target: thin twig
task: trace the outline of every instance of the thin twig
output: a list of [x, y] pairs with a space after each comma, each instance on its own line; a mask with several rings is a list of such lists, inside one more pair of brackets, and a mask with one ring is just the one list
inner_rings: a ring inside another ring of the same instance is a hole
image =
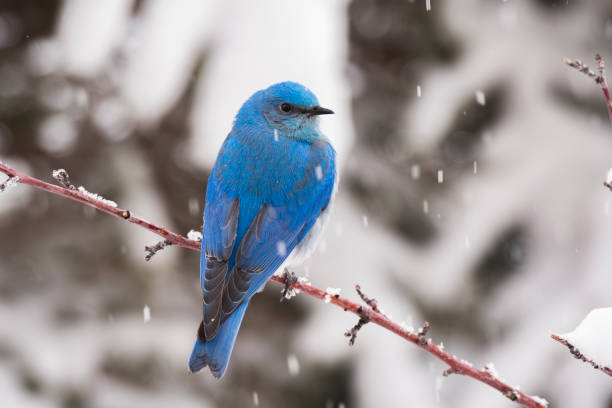
[[612, 369], [601, 365], [594, 361], [588, 358], [581, 353], [580, 350], [571, 344], [565, 339], [556, 334], [551, 333], [550, 337], [554, 340], [566, 346], [570, 352], [575, 358], [583, 361], [593, 366], [593, 368], [600, 370], [610, 376], [612, 376]]
[[155, 245], [151, 246], [145, 246], [145, 250], [147, 253], [145, 256], [145, 261], [150, 261], [153, 256], [158, 252], [162, 250], [166, 247], [172, 245], [172, 242], [166, 239], [158, 242]]
[[356, 340], [357, 334], [362, 327], [366, 324], [369, 323], [369, 319], [365, 316], [361, 316], [356, 324], [349, 330], [345, 332], [345, 337], [350, 337], [349, 342], [349, 346], [353, 346], [354, 345]]
[[373, 310], [377, 312], [381, 312], [378, 308], [378, 304], [375, 298], [368, 298], [361, 290], [361, 289], [360, 285], [356, 285], [355, 288], [358, 294], [363, 301]]
[[[421, 329], [420, 333], [416, 333], [402, 327], [377, 310], [372, 307], [366, 308], [334, 293], [332, 294], [307, 284], [298, 280], [290, 285], [292, 289], [301, 291], [312, 297], [325, 301], [357, 315], [394, 333], [421, 348], [447, 364], [454, 373], [464, 375], [486, 384], [499, 391], [505, 396], [517, 403], [529, 408], [544, 408], [548, 407], [539, 398], [528, 396], [517, 389], [506, 384], [486, 370], [478, 370], [465, 361], [458, 359], [438, 346], [429, 339], [423, 341], [422, 338], [427, 332], [425, 328]], [[102, 201], [94, 199], [78, 191], [49, 184], [40, 180], [17, 171], [0, 162], [0, 171], [10, 177], [19, 177], [19, 183], [28, 185], [77, 201], [133, 223], [163, 237], [174, 245], [200, 252], [201, 243], [171, 232], [163, 228], [136, 217], [126, 210], [111, 206]], [[285, 277], [275, 275], [269, 279], [281, 285], [285, 284]]]
[[594, 71], [586, 65], [580, 60], [572, 60], [565, 58], [564, 61], [568, 66], [572, 67], [585, 74], [599, 84], [603, 92], [609, 117], [612, 125], [612, 100], [608, 86], [605, 73], [605, 62], [602, 56], [598, 52], [595, 56], [595, 61], [597, 65], [597, 72]]
[[0, 192], [3, 192], [7, 190], [15, 185], [19, 182], [19, 176], [9, 176], [4, 182], [0, 184]]

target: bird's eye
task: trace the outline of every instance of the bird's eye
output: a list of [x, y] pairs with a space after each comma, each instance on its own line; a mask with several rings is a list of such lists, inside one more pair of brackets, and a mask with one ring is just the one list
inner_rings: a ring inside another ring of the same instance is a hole
[[288, 103], [285, 102], [280, 105], [280, 110], [285, 113], [288, 113], [292, 111], [292, 105]]

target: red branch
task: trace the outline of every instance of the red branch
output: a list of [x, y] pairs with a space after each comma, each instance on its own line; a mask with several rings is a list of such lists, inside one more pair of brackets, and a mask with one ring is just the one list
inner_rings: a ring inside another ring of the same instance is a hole
[[194, 241], [175, 233], [171, 232], [164, 228], [151, 223], [132, 214], [129, 210], [125, 210], [108, 204], [104, 202], [91, 197], [77, 190], [65, 188], [50, 184], [43, 181], [20, 172], [0, 162], [0, 171], [10, 177], [8, 178], [18, 177], [18, 183], [32, 186], [54, 194], [62, 196], [79, 202], [128, 221], [144, 228], [172, 242], [172, 244], [197, 251], [200, 251], [200, 242]]
[[[534, 408], [547, 408], [546, 404], [542, 403], [540, 399], [526, 395], [517, 389], [506, 384], [486, 369], [478, 370], [469, 363], [445, 351], [426, 337], [429, 326], [427, 322], [419, 332], [413, 332], [392, 321], [379, 311], [374, 300], [366, 298], [361, 292], [360, 297], [369, 304], [365, 306], [298, 281], [291, 284], [292, 289], [301, 291], [312, 297], [328, 302], [357, 315], [359, 318], [378, 325], [394, 333], [433, 355], [451, 367], [445, 371], [443, 375], [456, 374], [465, 375], [490, 386], [498, 391], [511, 400], [525, 407]], [[151, 231], [175, 245], [196, 251], [200, 251], [201, 243], [172, 232], [132, 215], [130, 211], [118, 208], [91, 197], [77, 190], [56, 186], [19, 172], [0, 162], [0, 171], [11, 178], [18, 177], [17, 183], [26, 184], [79, 202], [138, 225]], [[273, 276], [269, 279], [281, 285], [285, 285], [285, 276]]]
[[601, 365], [583, 355], [575, 346], [571, 344], [565, 339], [553, 333], [549, 336], [554, 340], [566, 346], [574, 357], [592, 365], [596, 369], [600, 370], [610, 376], [612, 376], [612, 369]]

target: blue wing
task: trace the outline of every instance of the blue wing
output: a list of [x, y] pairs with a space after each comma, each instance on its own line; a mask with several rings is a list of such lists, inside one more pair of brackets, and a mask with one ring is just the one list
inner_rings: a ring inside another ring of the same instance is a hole
[[[248, 300], [270, 277], [282, 264], [297, 245], [301, 242], [331, 199], [336, 175], [334, 149], [326, 142], [319, 141], [309, 144], [292, 142], [290, 149], [283, 159], [277, 159], [277, 166], [287, 166], [291, 173], [274, 178], [271, 171], [256, 169], [252, 172], [261, 171], [263, 175], [248, 173], [252, 180], [245, 176], [244, 169], [236, 169], [237, 157], [224, 157], [222, 153], [210, 177], [206, 197], [206, 205], [204, 214], [203, 249], [201, 256], [201, 285], [204, 299], [203, 314], [203, 336], [207, 341], [214, 338], [221, 323], [231, 315], [239, 305]], [[240, 163], [249, 163], [248, 157], [241, 157]], [[240, 151], [235, 148], [227, 150], [225, 145], [222, 151]], [[233, 142], [229, 137], [225, 144]], [[304, 163], [297, 163], [301, 157]]]

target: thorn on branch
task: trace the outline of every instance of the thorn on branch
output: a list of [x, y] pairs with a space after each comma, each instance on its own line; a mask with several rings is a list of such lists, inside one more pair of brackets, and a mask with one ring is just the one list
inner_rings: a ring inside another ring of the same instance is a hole
[[153, 246], [145, 246], [145, 251], [148, 252], [145, 256], [145, 261], [150, 261], [153, 256], [158, 252], [162, 250], [166, 247], [172, 245], [172, 242], [166, 239], [166, 240], [159, 241], [158, 243]]
[[377, 301], [373, 298], [368, 298], [361, 290], [360, 285], [356, 285], [355, 288], [358, 294], [363, 301], [374, 311], [380, 313], [380, 310], [378, 309], [378, 305]]
[[453, 374], [460, 373], [460, 370], [456, 368], [450, 367], [442, 373], [443, 378], [444, 377], [447, 377]]
[[514, 389], [508, 389], [502, 394], [512, 401], [516, 401], [519, 397], [517, 393]]
[[423, 325], [423, 327], [419, 328], [418, 333], [419, 344], [423, 346], [427, 344], [428, 342], [427, 338], [426, 337], [430, 329], [430, 325], [429, 322], [425, 321]]
[[291, 287], [294, 283], [298, 282], [298, 278], [294, 272], [290, 272], [286, 267], [283, 273], [284, 283], [284, 287], [281, 293], [282, 295], [279, 302], [282, 302], [287, 299], [287, 300], [296, 295], [297, 293], [296, 291], [291, 289]]
[[68, 172], [64, 169], [56, 169], [58, 170], [53, 170], [52, 175], [52, 177], [56, 180], [65, 188], [72, 190], [76, 190], [77, 188], [71, 183]]
[[18, 183], [20, 179], [18, 176], [13, 176], [15, 177], [10, 177], [0, 185], [0, 192], [3, 192], [14, 186]]

